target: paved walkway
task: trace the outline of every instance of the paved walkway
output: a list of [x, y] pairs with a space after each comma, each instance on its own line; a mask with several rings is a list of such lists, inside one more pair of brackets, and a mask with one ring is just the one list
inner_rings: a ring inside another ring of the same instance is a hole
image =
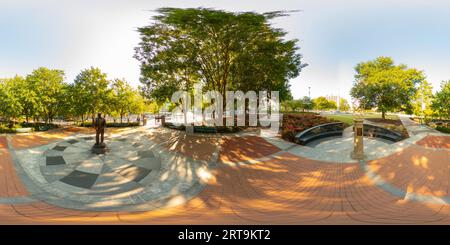
[[409, 135], [411, 136], [419, 134], [428, 133], [438, 133], [440, 132], [436, 130], [429, 127], [425, 125], [420, 124], [412, 120], [407, 116], [403, 115], [400, 115], [399, 117], [402, 123], [405, 127], [406, 128]]
[[[131, 130], [108, 131], [109, 153], [99, 156], [91, 153], [88, 146], [92, 144], [92, 132], [75, 129], [39, 134], [0, 136], [0, 223], [8, 224], [65, 223], [113, 224], [121, 223], [158, 224], [429, 224], [439, 223], [450, 224], [450, 136], [429, 132], [418, 133], [404, 141], [393, 144], [378, 143], [376, 152], [364, 161], [356, 162], [330, 158], [331, 152], [326, 153], [320, 149], [332, 150], [331, 141], [308, 148], [290, 143], [262, 132], [219, 137], [187, 136], [183, 132], [159, 128], [140, 128]], [[340, 155], [347, 155], [345, 147], [341, 147]]]

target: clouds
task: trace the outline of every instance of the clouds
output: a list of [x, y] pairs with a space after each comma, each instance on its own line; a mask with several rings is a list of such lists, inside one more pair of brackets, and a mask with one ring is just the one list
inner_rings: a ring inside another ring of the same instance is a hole
[[391, 56], [397, 61], [425, 71], [433, 87], [437, 88], [441, 80], [450, 78], [450, 33], [448, 29], [450, 22], [450, 2], [437, 0], [417, 1], [396, 0], [360, 1], [353, 0], [331, 1], [299, 1], [295, 0], [261, 1], [230, 1], [224, 0], [204, 1], [92, 0], [65, 1], [49, 0], [0, 0], [0, 77], [29, 73], [33, 69], [43, 65], [66, 70], [67, 81], [72, 81], [81, 70], [90, 66], [98, 66], [111, 77], [124, 77], [137, 86], [139, 75], [139, 63], [132, 57], [139, 38], [135, 28], [147, 24], [153, 12], [149, 11], [163, 6], [180, 7], [210, 7], [235, 11], [256, 11], [260, 12], [286, 9], [303, 11], [275, 20], [273, 24], [288, 31], [288, 38], [299, 38], [304, 61], [310, 64], [299, 77], [291, 81], [294, 97], [307, 96], [307, 88], [311, 85], [311, 95], [316, 96], [340, 92], [341, 96], [348, 97], [348, 91], [353, 81], [353, 66], [360, 62], [375, 58], [380, 55]]

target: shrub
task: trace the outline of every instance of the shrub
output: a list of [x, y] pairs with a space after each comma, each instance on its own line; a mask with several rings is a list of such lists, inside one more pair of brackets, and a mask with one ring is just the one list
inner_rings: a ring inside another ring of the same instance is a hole
[[11, 128], [6, 125], [2, 124], [0, 124], [0, 133], [14, 133], [16, 132], [16, 128]]
[[299, 133], [309, 128], [319, 125], [327, 123], [334, 122], [334, 121], [321, 116], [317, 114], [307, 113], [301, 114], [284, 114], [283, 117], [281, 133], [281, 137], [286, 140], [293, 142], [295, 142], [295, 136]]
[[[106, 125], [107, 129], [109, 126], [110, 128], [119, 127], [134, 127], [139, 126], [139, 124], [138, 122], [122, 123], [107, 122]], [[81, 124], [81, 123], [77, 126], [88, 127], [93, 127], [93, 126], [92, 122], [84, 122], [84, 124]]]
[[436, 126], [436, 127], [435, 129], [441, 132], [445, 133], [450, 134], [450, 129], [449, 127], [441, 126]]
[[24, 122], [19, 125], [24, 128], [33, 128], [34, 131], [46, 131], [50, 129], [53, 129], [58, 127], [59, 126], [54, 124], [36, 123], [28, 123]]

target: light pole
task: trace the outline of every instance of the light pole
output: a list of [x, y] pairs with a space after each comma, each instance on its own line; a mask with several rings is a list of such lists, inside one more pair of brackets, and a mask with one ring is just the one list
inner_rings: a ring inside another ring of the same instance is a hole
[[308, 86], [308, 95], [309, 99], [311, 99], [310, 92], [310, 88], [312, 87]]

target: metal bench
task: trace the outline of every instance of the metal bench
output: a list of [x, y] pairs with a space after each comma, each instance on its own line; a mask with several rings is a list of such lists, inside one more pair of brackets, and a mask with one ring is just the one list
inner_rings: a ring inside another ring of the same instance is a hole
[[405, 139], [404, 135], [398, 132], [384, 128], [382, 127], [369, 124], [364, 124], [363, 127], [363, 135], [367, 137], [371, 137], [380, 138], [395, 142]]
[[334, 122], [332, 123], [322, 124], [308, 129], [301, 132], [296, 135], [295, 138], [296, 143], [303, 145], [305, 145], [315, 140], [327, 137], [340, 136], [342, 136], [344, 128], [344, 123], [340, 122]]
[[194, 126], [194, 132], [197, 133], [217, 133], [217, 129], [216, 127], [200, 126]]

